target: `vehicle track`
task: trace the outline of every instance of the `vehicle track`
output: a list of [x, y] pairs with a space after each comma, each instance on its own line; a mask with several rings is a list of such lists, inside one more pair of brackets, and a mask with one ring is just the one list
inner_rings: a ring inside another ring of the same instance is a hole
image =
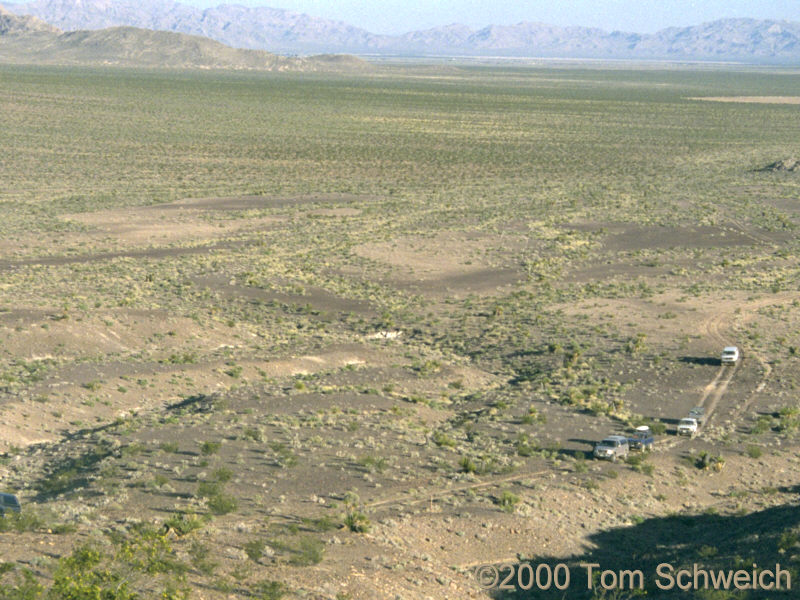
[[[707, 338], [715, 341], [721, 346], [727, 345], [728, 341], [722, 332], [727, 328], [723, 325], [733, 317], [737, 320], [735, 326], [739, 328], [752, 318], [754, 313], [759, 309], [768, 306], [792, 301], [800, 299], [800, 295], [796, 292], [786, 292], [755, 300], [738, 305], [739, 312], [733, 314], [729, 311], [720, 311], [716, 312], [700, 323], [699, 329]], [[747, 399], [741, 406], [734, 409], [733, 413], [735, 417], [739, 417], [746, 412], [755, 400], [757, 396], [766, 386], [772, 373], [772, 366], [755, 349], [747, 348], [743, 351], [742, 358], [751, 358], [757, 361], [762, 371], [760, 380], [756, 387], [749, 393]], [[715, 409], [730, 380], [723, 385], [722, 393], [714, 395], [711, 400]], [[715, 378], [706, 389], [713, 385], [712, 391], [718, 386]], [[767, 240], [759, 240], [765, 243], [771, 243]], [[704, 390], [703, 400], [707, 397]]]
[[[761, 307], [800, 298], [800, 294], [794, 293], [775, 296], [737, 305], [741, 310], [738, 314], [731, 311], [717, 311], [701, 322], [699, 328], [700, 334], [721, 348], [729, 344], [730, 338], [724, 334], [731, 326], [725, 327], [732, 319], [732, 315], [736, 315], [736, 326], [740, 327], [751, 317], [753, 312]], [[417, 495], [411, 496], [407, 494], [379, 500], [365, 504], [365, 508], [378, 508], [396, 504], [417, 505], [433, 501], [452, 494], [473, 489], [496, 486], [503, 483], [530, 478], [541, 477], [552, 474], [554, 470], [549, 470], [530, 472], [429, 492], [420, 491]], [[710, 382], [703, 388], [702, 395], [697, 405], [706, 408], [704, 424], [698, 432], [700, 436], [713, 415], [740, 366], [741, 360], [734, 365], [721, 365]], [[753, 390], [744, 405], [736, 410], [737, 415], [743, 413], [752, 402], [756, 394], [764, 389], [772, 370], [769, 364], [755, 350], [747, 349], [747, 356], [758, 361], [762, 369], [762, 375], [758, 385]], [[659, 450], [669, 450], [687, 441], [675, 437], [657, 444]]]
[[[703, 396], [698, 406], [705, 408], [705, 417], [703, 427], [709, 422], [718, 404], [739, 366], [739, 361], [731, 367], [726, 366], [722, 366], [714, 380], [705, 387]], [[723, 373], [726, 376], [722, 377]]]

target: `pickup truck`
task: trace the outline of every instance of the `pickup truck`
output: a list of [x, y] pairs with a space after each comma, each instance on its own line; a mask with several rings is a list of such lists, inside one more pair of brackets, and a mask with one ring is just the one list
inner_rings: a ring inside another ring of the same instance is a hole
[[595, 446], [593, 454], [595, 458], [610, 460], [614, 462], [621, 458], [627, 458], [629, 451], [628, 437], [617, 435], [612, 435], [604, 439]]
[[729, 346], [724, 348], [721, 357], [721, 362], [723, 365], [728, 364], [735, 364], [739, 360], [740, 356], [740, 352], [737, 346]]
[[654, 442], [654, 438], [650, 429], [648, 426], [640, 426], [635, 429], [634, 434], [628, 438], [628, 443], [630, 448], [644, 451], [648, 451], [652, 449]]
[[693, 437], [697, 433], [698, 429], [698, 423], [696, 419], [689, 417], [680, 420], [678, 425], [677, 430], [678, 435], [687, 435]]
[[697, 420], [698, 424], [702, 424], [705, 418], [705, 407], [695, 407], [689, 411], [688, 417]]

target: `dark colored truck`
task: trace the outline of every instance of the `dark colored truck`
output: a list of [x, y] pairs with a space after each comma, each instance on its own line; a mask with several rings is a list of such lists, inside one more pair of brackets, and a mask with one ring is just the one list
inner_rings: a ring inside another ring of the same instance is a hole
[[5, 516], [9, 512], [19, 513], [21, 510], [19, 502], [15, 495], [8, 493], [0, 493], [0, 516]]
[[704, 422], [705, 418], [705, 407], [695, 407], [689, 411], [688, 418], [694, 418], [698, 423], [699, 426]]
[[648, 451], [652, 449], [654, 442], [654, 437], [649, 427], [647, 426], [641, 426], [636, 428], [634, 434], [628, 438], [628, 443], [630, 448], [644, 451]]

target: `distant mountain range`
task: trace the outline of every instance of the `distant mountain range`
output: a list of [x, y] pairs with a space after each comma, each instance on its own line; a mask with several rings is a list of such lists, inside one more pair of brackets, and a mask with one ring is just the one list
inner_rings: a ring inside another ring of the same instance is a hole
[[235, 49], [208, 38], [166, 31], [159, 31], [130, 27], [114, 27], [97, 30], [83, 30], [63, 32], [35, 17], [14, 15], [0, 7], [0, 62], [19, 63], [83, 65], [94, 64], [144, 67], [245, 69], [277, 71], [351, 70], [366, 67], [365, 62], [352, 56], [332, 55], [295, 58], [284, 57], [261, 50]]
[[557, 26], [528, 22], [511, 25], [491, 25], [478, 30], [456, 24], [394, 36], [374, 34], [343, 22], [324, 19], [275, 8], [253, 8], [236, 5], [221, 5], [213, 8], [201, 9], [165, 0], [36, 0], [23, 4], [5, 4], [6, 8], [19, 15], [32, 15], [64, 30], [88, 30], [120, 26], [126, 26], [204, 36], [237, 48], [260, 49], [284, 54], [341, 53], [400, 55], [464, 55], [697, 60], [728, 60], [787, 63], [800, 62], [800, 22], [746, 19], [725, 19], [691, 27], [671, 27], [652, 34], [609, 32], [594, 28]]

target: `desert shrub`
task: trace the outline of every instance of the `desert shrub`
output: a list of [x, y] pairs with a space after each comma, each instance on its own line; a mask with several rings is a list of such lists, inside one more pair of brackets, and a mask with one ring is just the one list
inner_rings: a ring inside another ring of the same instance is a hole
[[100, 567], [106, 558], [102, 553], [88, 546], [82, 546], [75, 549], [71, 555], [60, 559], [49, 595], [59, 598], [79, 600], [91, 600], [95, 598], [105, 600], [133, 600], [138, 597], [130, 588], [129, 583], [119, 574]]
[[354, 509], [348, 511], [343, 520], [345, 526], [351, 531], [357, 533], [365, 533], [369, 532], [371, 525], [369, 518], [364, 513]]
[[715, 546], [702, 545], [697, 551], [697, 553], [700, 558], [710, 558], [715, 556], [718, 554], [718, 550]]
[[188, 552], [192, 566], [200, 572], [206, 575], [212, 575], [219, 563], [210, 560], [211, 550], [205, 545], [195, 539], [189, 547]]
[[475, 463], [471, 458], [467, 456], [463, 456], [459, 461], [459, 465], [462, 471], [468, 473], [477, 473], [477, 467]]
[[526, 434], [519, 434], [515, 444], [515, 448], [519, 456], [528, 457], [532, 456], [540, 450], [538, 444]]
[[222, 492], [222, 485], [218, 482], [209, 482], [205, 481], [198, 484], [197, 495], [199, 497], [209, 498], [213, 496], [218, 495]]
[[755, 424], [752, 426], [751, 431], [752, 434], [760, 434], [770, 430], [772, 426], [772, 417], [765, 415], [760, 415]]
[[432, 434], [432, 439], [435, 444], [440, 447], [455, 447], [456, 441], [446, 433], [437, 430]]
[[793, 531], [786, 531], [781, 534], [778, 544], [778, 551], [787, 552], [793, 549], [800, 541], [800, 537], [797, 532]]
[[629, 339], [626, 343], [625, 350], [630, 354], [637, 354], [643, 351], [646, 347], [645, 342], [646, 334], [642, 333], [638, 333], [635, 337]]
[[725, 459], [719, 455], [712, 455], [706, 451], [702, 451], [694, 461], [694, 464], [697, 468], [705, 470], [710, 469], [717, 471], [721, 471], [725, 463]]
[[158, 446], [161, 450], [167, 453], [177, 453], [179, 449], [178, 443], [174, 442], [163, 442]]
[[266, 547], [266, 542], [260, 538], [246, 542], [243, 547], [243, 548], [249, 559], [257, 563], [263, 555]]
[[544, 414], [539, 413], [535, 407], [530, 406], [527, 414], [523, 415], [521, 420], [522, 424], [530, 425], [537, 424], [542, 424], [546, 423], [546, 418]]
[[221, 483], [225, 483], [229, 481], [233, 478], [234, 473], [231, 469], [224, 467], [220, 467], [213, 472], [212, 476], [215, 481]]
[[201, 444], [201, 448], [200, 449], [203, 456], [209, 456], [216, 453], [220, 450], [221, 446], [221, 442], [210, 441], [206, 441]]
[[312, 537], [302, 537], [293, 549], [294, 553], [289, 562], [294, 565], [301, 566], [307, 566], [317, 564], [323, 560], [324, 554], [324, 545], [322, 541]]
[[192, 513], [180, 513], [174, 515], [165, 521], [164, 525], [166, 529], [170, 529], [180, 536], [184, 535], [201, 528], [205, 525], [206, 521], [202, 518]]
[[388, 461], [384, 457], [370, 456], [366, 456], [359, 459], [358, 463], [372, 473], [383, 473], [388, 465]]
[[781, 409], [778, 414], [779, 416], [778, 430], [782, 432], [790, 432], [800, 429], [800, 409], [792, 406], [786, 406]]
[[750, 458], [757, 459], [761, 457], [763, 453], [763, 451], [761, 447], [753, 445], [749, 445], [746, 449], [746, 453]]
[[238, 507], [238, 501], [232, 496], [219, 493], [208, 498], [207, 503], [208, 507], [214, 515], [224, 515], [236, 511]]
[[[45, 587], [40, 584], [30, 569], [25, 568], [15, 572], [12, 576], [4, 578], [0, 591], [0, 600], [36, 600], [44, 597]], [[15, 568], [14, 563], [3, 563], [3, 574]], [[5, 569], [6, 565], [10, 565], [11, 569]]]
[[521, 500], [519, 496], [507, 490], [504, 490], [499, 497], [495, 498], [495, 503], [499, 505], [501, 509], [507, 512], [512, 512], [514, 508]]
[[304, 525], [310, 529], [321, 532], [333, 530], [341, 526], [341, 522], [326, 515], [318, 518], [302, 518], [301, 520]]
[[269, 444], [271, 450], [276, 454], [276, 461], [278, 465], [283, 468], [294, 466], [297, 462], [297, 457], [283, 443], [277, 442], [273, 442]]
[[18, 532], [35, 531], [41, 529], [45, 526], [45, 521], [39, 514], [31, 510], [24, 510], [19, 513], [11, 512], [0, 518], [0, 532], [8, 532], [13, 531]]
[[283, 584], [276, 581], [264, 581], [255, 584], [251, 587], [251, 591], [258, 600], [279, 600], [289, 593], [289, 589]]
[[246, 428], [243, 433], [244, 438], [249, 439], [256, 442], [264, 442], [263, 433], [259, 429], [255, 428]]

